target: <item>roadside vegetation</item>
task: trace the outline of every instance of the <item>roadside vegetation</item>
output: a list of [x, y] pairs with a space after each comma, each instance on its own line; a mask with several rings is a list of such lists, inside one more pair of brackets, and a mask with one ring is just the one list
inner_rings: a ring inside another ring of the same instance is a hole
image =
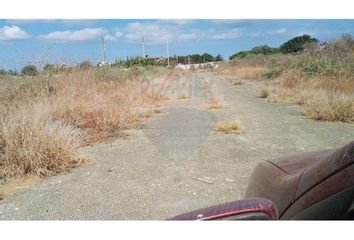
[[215, 96], [211, 97], [210, 99], [206, 100], [205, 105], [204, 103], [205, 108], [210, 110], [217, 109], [222, 109], [224, 105], [224, 102], [222, 98], [220, 97], [213, 97]]
[[[354, 41], [353, 37], [349, 35], [345, 35], [340, 39], [329, 42], [321, 43], [318, 40], [306, 35], [294, 38], [281, 45], [277, 50], [268, 48], [263, 46], [251, 50], [248, 54], [241, 53], [235, 54], [230, 62], [225, 64], [215, 71], [227, 78], [234, 78], [236, 77], [247, 80], [261, 80], [265, 82], [264, 88], [260, 92], [260, 97], [267, 98], [269, 102], [295, 102], [302, 105], [302, 109], [305, 116], [311, 119], [333, 121], [354, 122]], [[262, 53], [259, 49], [268, 49], [266, 53]], [[254, 53], [255, 49], [258, 53]]]
[[10, 178], [32, 174], [40, 176], [46, 176], [68, 171], [72, 168], [85, 162], [85, 158], [77, 154], [77, 149], [104, 139], [121, 135], [121, 131], [135, 126], [154, 115], [165, 96], [152, 86], [156, 86], [166, 77], [174, 77], [178, 72], [159, 67], [123, 69], [116, 67], [105, 67], [96, 68], [86, 62], [67, 72], [63, 71], [58, 74], [58, 69], [48, 65], [44, 71], [39, 72], [32, 67], [27, 68], [23, 75], [19, 76], [4, 74], [0, 76], [0, 148], [0, 183]]
[[215, 131], [226, 134], [239, 134], [244, 132], [244, 131], [241, 126], [239, 121], [237, 120], [233, 120], [235, 121], [225, 122], [220, 122], [216, 124]]

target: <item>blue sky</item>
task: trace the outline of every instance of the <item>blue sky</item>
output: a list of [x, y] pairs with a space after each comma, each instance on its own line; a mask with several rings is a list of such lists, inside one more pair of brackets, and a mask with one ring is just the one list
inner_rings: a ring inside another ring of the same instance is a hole
[[144, 36], [146, 53], [152, 56], [166, 56], [166, 38], [169, 42], [170, 55], [182, 55], [207, 52], [215, 55], [220, 53], [225, 58], [241, 50], [248, 50], [255, 46], [266, 44], [273, 47], [277, 47], [288, 39], [305, 33], [324, 41], [335, 39], [346, 33], [354, 35], [354, 20], [182, 20], [144, 20], [140, 19], [120, 20], [18, 20], [0, 20], [0, 68], [20, 70], [24, 64], [34, 64], [40, 66], [46, 63], [62, 63], [75, 64], [83, 60], [88, 59], [95, 63], [101, 60], [100, 42], [99, 37], [104, 36], [106, 40], [107, 58], [112, 61], [117, 58], [124, 59], [128, 56], [142, 55], [141, 36]]

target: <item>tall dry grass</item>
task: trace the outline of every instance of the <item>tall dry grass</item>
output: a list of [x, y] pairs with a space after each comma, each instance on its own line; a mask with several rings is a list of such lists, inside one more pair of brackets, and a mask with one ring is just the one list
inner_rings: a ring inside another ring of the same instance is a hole
[[215, 127], [215, 131], [226, 134], [239, 134], [244, 132], [244, 131], [241, 126], [240, 122], [237, 120], [233, 120], [235, 121], [225, 122], [221, 122], [217, 123]]
[[250, 80], [262, 80], [266, 69], [266, 63], [269, 61], [269, 57], [264, 55], [257, 55], [250, 59], [234, 59], [231, 61], [226, 63], [220, 64], [220, 67], [213, 71], [219, 76], [225, 76], [223, 77], [234, 79], [235, 77], [239, 79]]
[[[0, 79], [1, 84], [0, 97], [0, 179], [29, 174], [44, 176], [50, 175], [65, 171], [83, 162], [83, 158], [76, 154], [78, 147], [95, 142], [112, 135], [116, 131], [126, 129], [145, 120], [153, 115], [161, 101], [165, 99], [162, 92], [157, 87], [162, 81], [167, 72], [154, 69], [146, 70], [123, 70], [116, 68], [104, 68], [75, 71], [59, 75], [45, 74], [35, 77], [18, 77], [10, 79]], [[159, 80], [153, 83], [148, 79]]]
[[295, 54], [277, 54], [269, 56], [256, 55], [256, 56], [244, 59], [237, 59], [223, 65], [219, 70], [221, 76], [232, 78], [236, 76], [247, 79], [262, 79], [267, 80], [267, 84], [260, 92], [260, 97], [267, 98], [269, 102], [295, 102], [301, 104], [303, 108], [304, 115], [310, 118], [320, 120], [353, 122], [354, 112], [352, 107], [354, 104], [354, 39], [350, 36], [343, 36], [342, 38], [325, 44], [321, 46], [317, 45], [310, 45], [302, 52]]
[[51, 175], [60, 172], [64, 172], [77, 165], [82, 163], [82, 159], [77, 155], [75, 151], [80, 145], [84, 138], [83, 133], [78, 129], [62, 121], [53, 119], [53, 109], [51, 105], [45, 102], [34, 102], [31, 104], [25, 104], [14, 109], [8, 110], [1, 116], [0, 135], [0, 179], [27, 174], [36, 174], [40, 176]]

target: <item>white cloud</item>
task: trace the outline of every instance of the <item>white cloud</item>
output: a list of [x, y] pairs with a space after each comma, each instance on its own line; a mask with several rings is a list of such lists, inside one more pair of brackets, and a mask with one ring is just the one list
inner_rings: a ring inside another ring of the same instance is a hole
[[105, 40], [108, 41], [116, 41], [116, 38], [113, 36], [109, 34], [106, 34], [104, 37]]
[[11, 26], [5, 26], [2, 28], [0, 28], [0, 40], [5, 40], [3, 41], [10, 40], [17, 40], [26, 39], [30, 37], [30, 35], [26, 32], [17, 26], [13, 25]]
[[254, 32], [249, 34], [249, 36], [254, 37], [269, 36], [267, 37], [277, 35], [288, 34], [288, 30], [285, 28], [280, 28], [278, 29], [277, 29], [265, 32]]
[[277, 35], [287, 33], [287, 29], [285, 28], [279, 28], [281, 29], [277, 29], [272, 31], [267, 32], [267, 34], [272, 35]]
[[40, 35], [38, 38], [42, 40], [59, 42], [80, 41], [84, 41], [89, 40], [96, 39], [106, 34], [107, 30], [100, 28], [85, 28], [85, 29], [74, 31], [58, 31], [54, 32], [44, 35]]
[[220, 30], [210, 29], [196, 29], [189, 26], [186, 27], [185, 24], [172, 24], [167, 20], [158, 20], [158, 21], [146, 23], [136, 22], [130, 23], [123, 29], [119, 29], [115, 34], [116, 37], [122, 37], [126, 40], [130, 42], [140, 42], [143, 36], [145, 43], [150, 44], [164, 44], [167, 38], [171, 42], [195, 41], [204, 40], [209, 40], [232, 39], [240, 37], [242, 34], [242, 29], [238, 28]]
[[190, 24], [195, 20], [189, 19], [160, 19], [159, 21], [163, 23], [171, 24], [182, 25]]
[[240, 37], [241, 35], [242, 37], [242, 29], [236, 28], [234, 29], [229, 29], [225, 31], [216, 33], [213, 36], [212, 34], [212, 39], [222, 40], [223, 39], [235, 39]]
[[336, 32], [335, 31], [325, 30], [303, 30], [305, 31], [300, 31], [293, 34], [293, 36], [298, 36], [306, 34], [312, 36], [312, 37], [315, 36], [322, 36], [331, 35]]
[[9, 24], [16, 24], [21, 25], [26, 24], [45, 23], [62, 23], [68, 25], [78, 25], [87, 26], [95, 24], [100, 20], [92, 19], [9, 19], [5, 21]]
[[118, 31], [115, 32], [115, 37], [117, 37], [118, 38], [123, 36], [124, 34], [122, 32]]
[[212, 24], [221, 25], [227, 25], [231, 24], [242, 23], [250, 20], [240, 19], [211, 19], [213, 20], [209, 20]]
[[133, 23], [129, 23], [126, 28], [125, 31], [124, 36], [126, 40], [134, 42], [141, 41], [141, 38], [143, 35], [145, 43], [158, 44], [165, 42], [167, 38], [171, 41], [175, 40], [178, 35], [177, 33], [181, 31], [180, 30], [178, 26], [168, 26], [163, 24], [155, 23], [149, 23], [143, 24], [139, 22], [135, 22]]
[[42, 23], [53, 23], [58, 21], [60, 20], [54, 19], [9, 19], [5, 21], [10, 24], [19, 24], [17, 25], [25, 24]]
[[99, 21], [95, 19], [63, 19], [59, 21], [65, 24], [72, 25], [78, 25], [87, 26], [95, 24]]

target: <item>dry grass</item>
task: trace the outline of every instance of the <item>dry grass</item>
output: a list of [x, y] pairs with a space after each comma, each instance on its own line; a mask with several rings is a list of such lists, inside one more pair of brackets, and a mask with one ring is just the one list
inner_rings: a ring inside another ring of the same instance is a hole
[[333, 121], [354, 122], [354, 96], [352, 95], [342, 94], [317, 90], [319, 91], [311, 91], [311, 93], [307, 92], [302, 94], [302, 99], [304, 112], [305, 116], [312, 119], [321, 120]]
[[[44, 75], [33, 78], [1, 79], [0, 100], [0, 180], [17, 176], [32, 174], [40, 176], [46, 176], [68, 171], [73, 167], [83, 163], [84, 159], [77, 155], [77, 149], [81, 146], [99, 141], [115, 133], [141, 123], [156, 113], [159, 105], [165, 98], [157, 89], [147, 88], [142, 81], [146, 76], [146, 72], [140, 71], [127, 71], [111, 68], [95, 69], [62, 74], [57, 77]], [[155, 72], [150, 77], [159, 76], [159, 72]]]
[[21, 106], [8, 112], [8, 116], [2, 118], [0, 133], [0, 146], [1, 150], [0, 157], [0, 179], [21, 175], [32, 174], [36, 174], [40, 176], [51, 175], [60, 172], [64, 172], [77, 165], [82, 163], [82, 159], [76, 155], [75, 150], [82, 144], [83, 136], [79, 129], [72, 126], [61, 121], [54, 120], [52, 116], [52, 109], [50, 105], [46, 103], [32, 103], [34, 104]]
[[223, 108], [224, 102], [222, 98], [218, 97], [214, 97], [206, 101], [204, 105], [206, 109], [219, 109]]
[[263, 87], [260, 92], [260, 98], [268, 98], [270, 96], [271, 92], [271, 90], [267, 87]]
[[184, 93], [181, 93], [177, 95], [177, 99], [180, 100], [186, 100], [191, 98], [188, 94]]
[[244, 132], [244, 131], [241, 127], [240, 122], [237, 120], [229, 122], [223, 122], [217, 123], [216, 128], [215, 126], [215, 131], [220, 132], [226, 134], [239, 134]]
[[244, 82], [238, 79], [237, 79], [230, 80], [231, 84], [234, 85], [240, 85], [244, 84]]
[[202, 87], [202, 91], [205, 92], [212, 92], [212, 88], [211, 84], [207, 83], [208, 82], [203, 81]]
[[0, 185], [0, 201], [14, 194], [17, 190], [22, 189], [26, 189], [35, 183], [39, 180], [40, 180], [38, 176], [36, 175], [27, 175], [27, 176], [19, 178], [12, 179], [12, 181], [7, 183], [8, 184]]
[[[302, 105], [305, 115], [310, 118], [320, 120], [353, 122], [353, 112], [352, 107], [353, 103], [354, 83], [354, 38], [347, 36], [329, 43], [324, 46], [310, 46], [302, 52], [298, 54], [277, 54], [270, 56], [262, 56], [258, 55], [247, 59], [237, 59], [227, 64], [224, 64], [216, 73], [229, 78], [236, 76], [248, 79], [261, 79], [263, 76], [269, 79], [271, 85], [267, 85], [260, 91], [260, 97], [267, 98], [268, 102], [276, 103], [285, 102], [294, 102]], [[302, 93], [306, 90], [307, 94]]]
[[220, 64], [219, 68], [215, 70], [212, 72], [218, 76], [223, 76], [229, 78], [234, 78], [236, 77], [240, 79], [247, 80], [262, 80], [266, 69], [266, 64], [268, 60], [268, 57], [258, 56], [253, 59], [249, 60], [250, 59], [236, 59], [228, 63], [226, 63]]
[[233, 71], [233, 75], [237, 76], [242, 79], [249, 80], [262, 80], [265, 69], [264, 67], [244, 67], [240, 68], [235, 68]]

